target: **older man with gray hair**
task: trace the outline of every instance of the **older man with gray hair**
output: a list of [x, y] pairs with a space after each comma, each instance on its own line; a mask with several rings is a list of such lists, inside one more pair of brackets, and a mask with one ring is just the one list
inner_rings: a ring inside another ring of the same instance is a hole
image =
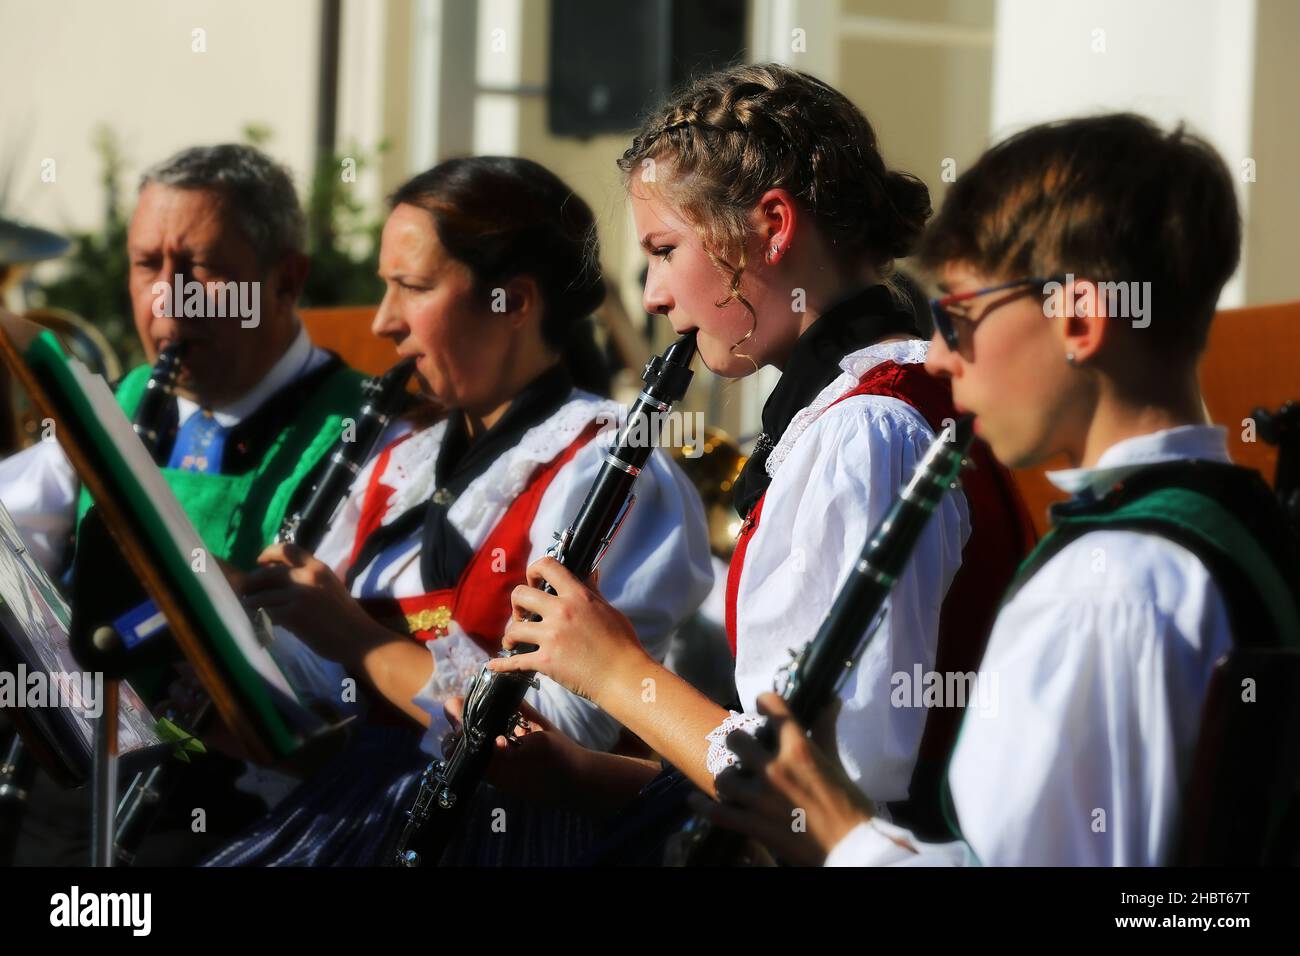
[[[288, 173], [256, 148], [242, 145], [217, 145], [184, 150], [145, 171], [128, 234], [129, 286], [136, 329], [150, 364], [168, 344], [181, 347], [177, 400], [164, 410], [158, 461], [214, 555], [247, 566], [274, 536], [294, 489], [340, 435], [340, 421], [358, 409], [360, 376], [311, 343], [295, 311], [308, 272], [304, 217]], [[90, 504], [85, 495], [77, 507], [78, 479], [56, 443], [44, 442], [0, 464], [0, 496], [36, 556], [49, 571], [60, 572], [76, 521]], [[117, 391], [126, 414], [133, 415], [150, 375], [147, 364], [126, 374]], [[266, 505], [257, 515], [236, 507], [247, 499]]]
[[[128, 234], [129, 286], [136, 328], [149, 362], [126, 374], [115, 392], [127, 417], [133, 416], [145, 393], [152, 365], [165, 347], [179, 346], [177, 392], [150, 427], [160, 435], [154, 458], [212, 554], [240, 568], [252, 568], [342, 433], [344, 419], [355, 416], [361, 404], [361, 375], [312, 345], [295, 311], [308, 271], [303, 213], [287, 171], [255, 148], [238, 144], [188, 148], [144, 172]], [[63, 573], [73, 536], [80, 536], [73, 579], [89, 581], [97, 611], [102, 594], [121, 587], [130, 601], [130, 583], [113, 579], [122, 563], [100, 543], [106, 538], [81, 524], [92, 504], [57, 442], [42, 442], [0, 463], [0, 495], [34, 556], [55, 575]], [[29, 862], [81, 862], [84, 832], [55, 817], [60, 800], [52, 799], [27, 844]], [[247, 813], [213, 814], [217, 795], [209, 778], [204, 799], [210, 824], [223, 820], [233, 828], [248, 818]], [[206, 842], [191, 839], [171, 863], [201, 856]], [[243, 767], [226, 766], [226, 783]], [[74, 580], [74, 601], [87, 592]]]

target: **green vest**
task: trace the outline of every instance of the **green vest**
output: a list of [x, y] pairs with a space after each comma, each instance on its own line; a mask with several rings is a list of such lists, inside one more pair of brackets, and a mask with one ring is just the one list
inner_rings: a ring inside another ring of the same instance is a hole
[[[276, 538], [298, 485], [329, 453], [341, 436], [344, 418], [355, 418], [362, 404], [362, 374], [341, 364], [308, 396], [295, 420], [273, 440], [258, 465], [241, 475], [227, 475], [191, 472], [165, 467], [160, 469], [207, 547], [216, 556], [244, 569], [252, 567], [261, 551]], [[116, 392], [116, 399], [128, 418], [132, 417], [143, 395], [151, 369], [141, 365], [125, 376]], [[83, 486], [78, 508], [78, 523], [93, 502]]]
[[1222, 593], [1233, 624], [1233, 643], [1239, 646], [1300, 647], [1300, 613], [1295, 595], [1295, 581], [1287, 579], [1294, 569], [1280, 567], [1274, 555], [1231, 510], [1202, 491], [1183, 487], [1162, 487], [1107, 512], [1055, 515], [1052, 529], [1023, 561], [1002, 604], [1006, 603], [1044, 563], [1070, 543], [1088, 532], [1112, 529], [1152, 532], [1187, 547], [1203, 561]]
[[[1067, 545], [1092, 531], [1123, 530], [1150, 532], [1186, 547], [1203, 562], [1220, 591], [1228, 612], [1234, 646], [1300, 647], [1300, 603], [1296, 543], [1289, 540], [1277, 501], [1257, 474], [1234, 466], [1203, 462], [1178, 462], [1143, 469], [1095, 503], [1077, 507], [1067, 503], [1052, 507], [1052, 529], [1021, 564], [1002, 602], [1004, 607], [1037, 571]], [[961, 836], [945, 772], [941, 804], [953, 838]]]

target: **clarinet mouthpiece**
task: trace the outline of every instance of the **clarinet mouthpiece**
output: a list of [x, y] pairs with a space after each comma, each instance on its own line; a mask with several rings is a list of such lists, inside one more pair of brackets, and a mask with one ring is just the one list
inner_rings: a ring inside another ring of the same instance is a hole
[[666, 365], [689, 366], [694, 358], [697, 350], [697, 330], [692, 330], [683, 335], [676, 341], [670, 345], [663, 355], [663, 360]]
[[647, 390], [652, 392], [656, 399], [670, 403], [674, 403], [683, 397], [693, 376], [691, 365], [697, 350], [696, 331], [692, 330], [682, 336], [668, 347], [663, 354], [652, 358], [646, 366], [643, 378]]

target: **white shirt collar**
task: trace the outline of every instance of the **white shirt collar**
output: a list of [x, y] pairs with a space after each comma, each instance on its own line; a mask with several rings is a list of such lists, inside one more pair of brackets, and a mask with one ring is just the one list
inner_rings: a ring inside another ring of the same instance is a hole
[[845, 356], [840, 363], [841, 367], [856, 380], [861, 378], [869, 370], [887, 361], [892, 361], [898, 365], [915, 364], [924, 364], [928, 355], [929, 340], [918, 338], [907, 338], [893, 341], [875, 343], [863, 349]]
[[797, 412], [791, 420], [780, 440], [771, 451], [765, 463], [765, 469], [770, 476], [775, 476], [777, 470], [790, 453], [795, 443], [820, 415], [839, 398], [855, 386], [868, 371], [885, 362], [892, 361], [900, 365], [925, 363], [928, 353], [929, 341], [918, 337], [893, 341], [876, 343], [845, 356], [839, 361], [844, 373], [823, 389], [811, 404]]
[[[299, 379], [326, 360], [326, 353], [314, 347], [304, 327], [299, 323], [297, 335], [281, 357], [262, 379], [249, 391], [231, 403], [213, 409], [213, 415], [222, 426], [228, 428], [233, 427], [253, 413], [268, 399], [282, 388]], [[178, 396], [178, 419], [182, 425], [199, 407], [194, 401]]]
[[1226, 442], [1226, 428], [1222, 426], [1187, 425], [1144, 434], [1119, 441], [1105, 450], [1094, 467], [1068, 469], [1046, 472], [1045, 477], [1058, 488], [1074, 495], [1087, 489], [1099, 496], [1128, 475], [1146, 466], [1169, 461], [1194, 459], [1230, 463]]

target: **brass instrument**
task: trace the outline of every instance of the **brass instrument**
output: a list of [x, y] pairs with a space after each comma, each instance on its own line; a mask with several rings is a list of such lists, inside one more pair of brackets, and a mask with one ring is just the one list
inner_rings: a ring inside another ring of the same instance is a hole
[[[0, 218], [0, 301], [11, 291], [17, 300], [12, 306], [22, 317], [52, 331], [68, 351], [86, 364], [91, 371], [102, 375], [110, 382], [116, 381], [122, 373], [121, 363], [110, 343], [95, 326], [83, 318], [67, 310], [54, 308], [26, 308], [23, 293], [23, 280], [32, 264], [64, 255], [72, 245], [67, 239], [51, 232]], [[0, 454], [7, 454], [32, 444], [38, 438], [39, 423], [30, 407], [17, 402], [6, 371], [0, 370], [0, 394], [7, 399], [0, 429]]]
[[[96, 372], [113, 381], [120, 377], [121, 365], [112, 347], [100, 331], [84, 319], [64, 309], [43, 308], [24, 311], [22, 317], [54, 332], [64, 346]], [[0, 854], [0, 862], [9, 862], [37, 766], [35, 759], [16, 730], [3, 748], [4, 756], [0, 761], [0, 814], [3, 820]], [[11, 287], [19, 285], [31, 263], [63, 255], [71, 245], [66, 239], [53, 233], [0, 219], [0, 298]], [[4, 426], [0, 431], [0, 455], [34, 444], [41, 426], [29, 403], [19, 411], [7, 372], [0, 372], [0, 395], [4, 396]]]
[[669, 453], [695, 487], [703, 503], [709, 528], [710, 547], [715, 556], [724, 561], [728, 560], [734, 550], [742, 523], [733, 506], [733, 487], [747, 459], [735, 441], [719, 428], [705, 426], [701, 452], [697, 453], [692, 444], [673, 447]]

